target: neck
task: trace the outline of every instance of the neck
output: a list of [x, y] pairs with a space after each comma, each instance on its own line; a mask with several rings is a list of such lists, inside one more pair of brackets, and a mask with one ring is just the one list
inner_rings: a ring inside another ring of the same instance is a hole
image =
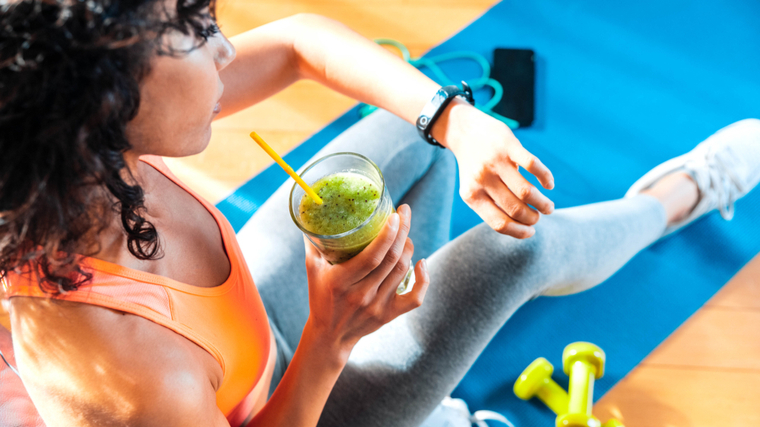
[[[110, 219], [108, 228], [100, 230], [97, 239], [99, 243], [99, 251], [91, 256], [111, 262], [118, 263], [130, 262], [132, 259], [125, 249], [126, 245], [126, 239], [119, 214], [114, 214]], [[131, 150], [124, 153], [123, 156], [126, 166], [121, 171], [121, 177], [128, 185], [139, 185], [143, 189], [145, 196], [145, 205], [149, 205], [149, 197], [151, 186], [150, 171], [145, 169], [138, 158], [142, 155]], [[152, 217], [148, 218], [146, 210], [140, 214], [147, 219], [154, 221]], [[155, 214], [155, 209], [150, 209], [151, 214]]]
[[142, 173], [141, 174], [142, 168], [139, 167], [139, 156], [142, 155], [131, 150], [124, 153], [123, 156], [126, 166], [124, 170], [122, 170], [122, 179], [130, 185], [139, 185], [144, 188], [146, 181]]

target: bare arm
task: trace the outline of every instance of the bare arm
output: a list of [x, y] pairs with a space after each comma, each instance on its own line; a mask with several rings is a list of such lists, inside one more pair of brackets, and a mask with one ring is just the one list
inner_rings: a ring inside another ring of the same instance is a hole
[[311, 243], [305, 239], [306, 265], [308, 279], [310, 314], [294, 356], [274, 394], [247, 427], [310, 427], [316, 425], [329, 395], [343, 368], [353, 347], [360, 338], [376, 330], [396, 317], [421, 305], [429, 284], [429, 279], [424, 260], [418, 262], [415, 271], [417, 281], [412, 291], [404, 295], [396, 295], [396, 289], [408, 270], [414, 248], [412, 242], [407, 238], [411, 219], [411, 209], [403, 204], [390, 218], [374, 241], [357, 256], [341, 264], [331, 265], [323, 259]]
[[[237, 50], [237, 59], [220, 73], [225, 89], [223, 114], [230, 114], [260, 101], [302, 78], [312, 79], [355, 99], [381, 107], [412, 123], [440, 86], [399, 58], [338, 22], [317, 15], [303, 14], [272, 23], [234, 37], [232, 41]], [[539, 212], [550, 215], [555, 205], [521, 175], [520, 166], [537, 177], [544, 188], [551, 189], [554, 185], [552, 174], [542, 162], [522, 146], [507, 126], [460, 100], [454, 100], [432, 128], [432, 135], [456, 155], [460, 172], [460, 195], [492, 228], [501, 233], [520, 238], [531, 237], [535, 231], [532, 226], [539, 220]]]
[[317, 15], [301, 14], [271, 23], [230, 38], [237, 51], [236, 59], [220, 73], [225, 89], [222, 101], [224, 108], [220, 116], [228, 115], [254, 104], [276, 93], [298, 80], [305, 78], [317, 81], [339, 92], [358, 100], [380, 106], [413, 123], [422, 108], [440, 86], [410, 65], [376, 44], [337, 22]]
[[222, 118], [255, 104], [281, 91], [301, 78], [298, 73], [296, 54], [293, 48], [294, 36], [291, 32], [293, 26], [292, 17], [266, 24], [231, 38], [230, 42], [235, 46], [236, 58], [219, 73], [225, 88], [221, 99], [222, 111], [214, 120]]
[[315, 426], [320, 416], [329, 395], [345, 364], [347, 356], [341, 349], [330, 343], [317, 333], [309, 322], [307, 323], [298, 346], [288, 367], [276, 390], [267, 403], [246, 427], [277, 427], [281, 426], [300, 427]]

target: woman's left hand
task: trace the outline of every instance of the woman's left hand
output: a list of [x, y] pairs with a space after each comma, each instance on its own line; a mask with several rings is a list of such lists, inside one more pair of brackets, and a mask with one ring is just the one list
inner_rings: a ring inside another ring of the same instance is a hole
[[460, 196], [487, 224], [500, 233], [523, 239], [530, 237], [536, 232], [532, 226], [539, 220], [539, 213], [550, 214], [554, 209], [554, 203], [521, 175], [520, 166], [535, 176], [545, 189], [553, 189], [554, 179], [548, 168], [535, 156], [525, 149], [506, 125], [458, 98], [453, 100], [439, 120], [434, 125], [433, 136], [455, 154], [459, 166], [460, 178]]

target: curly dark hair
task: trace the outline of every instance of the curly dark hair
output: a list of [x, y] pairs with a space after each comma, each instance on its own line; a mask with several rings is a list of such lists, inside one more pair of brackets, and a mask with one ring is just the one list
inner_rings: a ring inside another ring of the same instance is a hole
[[140, 259], [158, 259], [161, 255], [157, 229], [141, 215], [145, 210], [143, 188], [133, 183], [122, 154], [132, 146], [125, 136], [125, 126], [136, 116], [140, 102], [140, 82], [150, 71], [150, 60], [155, 55], [183, 55], [190, 50], [177, 51], [165, 42], [169, 33], [175, 31], [194, 35], [196, 42], [191, 50], [201, 46], [216, 31], [214, 0], [178, 0], [170, 6], [163, 0], [22, 0], [0, 6], [0, 280], [10, 271], [34, 271], [41, 289], [49, 293], [64, 293], [80, 286], [92, 278], [80, 266], [81, 256], [98, 252], [97, 235], [108, 226], [110, 210], [120, 216], [130, 253]]

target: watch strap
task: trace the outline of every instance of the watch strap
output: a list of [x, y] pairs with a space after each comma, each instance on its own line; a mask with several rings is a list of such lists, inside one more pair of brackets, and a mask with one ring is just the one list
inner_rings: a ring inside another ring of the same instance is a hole
[[416, 127], [421, 137], [431, 144], [443, 148], [441, 144], [432, 137], [431, 133], [433, 126], [448, 105], [455, 97], [460, 96], [467, 100], [471, 105], [475, 105], [472, 91], [470, 87], [466, 82], [462, 81], [462, 89], [455, 85], [444, 86], [439, 89], [433, 97], [423, 108], [416, 122]]

